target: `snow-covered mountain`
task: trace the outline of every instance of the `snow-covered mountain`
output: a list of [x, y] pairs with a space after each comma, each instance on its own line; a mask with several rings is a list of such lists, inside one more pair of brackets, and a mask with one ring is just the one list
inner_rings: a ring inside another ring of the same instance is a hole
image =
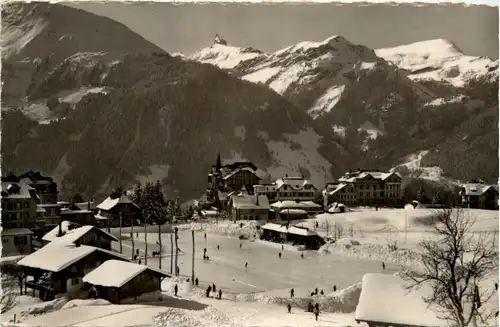
[[[383, 166], [392, 162], [392, 166], [405, 162], [407, 157], [415, 153], [426, 153], [421, 157], [423, 163], [433, 166], [443, 165], [443, 175], [452, 174], [457, 166], [449, 163], [461, 160], [452, 153], [441, 148], [440, 155], [434, 149], [456, 143], [451, 135], [471, 135], [477, 133], [478, 115], [494, 118], [498, 100], [496, 96], [498, 88], [498, 62], [485, 57], [467, 56], [450, 41], [438, 39], [387, 49], [373, 50], [362, 45], [356, 45], [341, 36], [334, 36], [319, 42], [301, 42], [272, 53], [264, 53], [232, 46], [216, 44], [186, 58], [215, 65], [246, 81], [266, 85], [305, 111], [322, 127], [325, 134], [331, 132], [349, 154], [366, 165]], [[477, 137], [462, 137], [468, 150], [481, 147]], [[460, 178], [469, 178], [468, 173], [460, 168]], [[496, 156], [496, 152], [492, 147], [491, 157]], [[475, 171], [469, 175], [483, 173]]]
[[377, 49], [375, 52], [378, 56], [392, 63], [398, 67], [408, 72], [408, 77], [413, 80], [420, 81], [428, 80], [448, 83], [456, 87], [462, 87], [466, 84], [466, 80], [472, 76], [487, 76], [492, 79], [498, 78], [498, 60], [494, 61], [487, 57], [479, 57], [466, 55], [451, 41], [443, 39], [434, 39], [391, 48]]

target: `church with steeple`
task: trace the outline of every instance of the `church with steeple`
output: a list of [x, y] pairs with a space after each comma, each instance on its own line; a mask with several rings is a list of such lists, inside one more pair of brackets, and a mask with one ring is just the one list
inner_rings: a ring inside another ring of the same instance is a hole
[[259, 184], [261, 179], [258, 175], [258, 169], [254, 164], [249, 161], [239, 161], [223, 164], [221, 158], [220, 153], [218, 153], [215, 165], [213, 165], [207, 179], [207, 201], [211, 203], [218, 208], [222, 208], [228, 199], [228, 195], [235, 191], [239, 191], [245, 189], [249, 194], [253, 194], [253, 186]]

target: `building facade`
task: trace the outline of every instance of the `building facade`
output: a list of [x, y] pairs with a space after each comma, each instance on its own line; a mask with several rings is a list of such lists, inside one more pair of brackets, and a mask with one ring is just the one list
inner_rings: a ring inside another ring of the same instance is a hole
[[32, 236], [33, 232], [31, 230], [24, 228], [13, 228], [11, 229], [6, 229], [1, 231], [2, 247], [2, 256], [11, 256], [28, 254], [33, 252], [32, 240]]
[[336, 182], [327, 184], [323, 193], [325, 205], [335, 202], [339, 202], [353, 206], [382, 206], [397, 207], [403, 205], [401, 184], [403, 178], [397, 173], [383, 172], [375, 170], [366, 171], [362, 170], [353, 172], [349, 172], [340, 178]]
[[302, 176], [298, 177], [290, 177], [287, 175], [284, 177], [279, 179], [275, 182], [270, 184], [262, 184], [254, 186], [254, 193], [257, 195], [265, 195], [271, 203], [279, 201], [284, 201], [288, 200], [295, 201], [313, 201], [318, 190], [315, 185], [314, 185]]
[[269, 220], [270, 208], [269, 203], [267, 197], [254, 195], [243, 194], [239, 195], [232, 196], [230, 201], [231, 215], [233, 220]]
[[58, 187], [51, 177], [43, 176], [40, 172], [28, 171], [28, 172], [19, 176], [20, 179], [24, 180], [27, 184], [36, 189], [37, 194], [39, 197], [39, 204], [57, 204], [58, 198]]
[[461, 200], [463, 208], [474, 208], [479, 209], [498, 210], [499, 206], [498, 200], [499, 194], [499, 190], [497, 185], [489, 185], [482, 183], [470, 183], [462, 185], [460, 193]]
[[101, 227], [110, 227], [129, 226], [133, 224], [141, 223], [142, 218], [140, 208], [130, 200], [130, 198], [125, 194], [117, 195], [119, 194], [107, 198], [97, 206], [98, 213], [95, 217], [97, 225]]
[[16, 177], [11, 175], [6, 178], [2, 178], [2, 197], [1, 201], [2, 209], [2, 219], [1, 223], [3, 229], [20, 228], [35, 229], [37, 204], [38, 198], [35, 189], [30, 186], [23, 181]]

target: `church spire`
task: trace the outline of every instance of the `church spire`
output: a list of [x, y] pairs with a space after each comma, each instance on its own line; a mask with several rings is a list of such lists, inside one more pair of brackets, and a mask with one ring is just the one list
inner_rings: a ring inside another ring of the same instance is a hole
[[216, 171], [219, 172], [222, 167], [222, 165], [220, 156], [220, 152], [219, 152], [217, 157], [216, 166]]

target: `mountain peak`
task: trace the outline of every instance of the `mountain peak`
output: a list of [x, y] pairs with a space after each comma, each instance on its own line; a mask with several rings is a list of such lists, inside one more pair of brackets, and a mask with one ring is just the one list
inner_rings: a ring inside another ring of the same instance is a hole
[[452, 41], [445, 39], [434, 39], [430, 40], [422, 41], [390, 48], [384, 48], [376, 50], [377, 55], [384, 57], [391, 55], [409, 55], [422, 57], [445, 58], [455, 57], [464, 55], [461, 49]]
[[261, 51], [251, 48], [243, 48], [216, 43], [215, 43], [209, 47], [207, 47], [189, 57], [189, 59], [205, 63], [211, 64], [223, 69], [231, 69], [235, 67], [240, 63], [263, 55]]

